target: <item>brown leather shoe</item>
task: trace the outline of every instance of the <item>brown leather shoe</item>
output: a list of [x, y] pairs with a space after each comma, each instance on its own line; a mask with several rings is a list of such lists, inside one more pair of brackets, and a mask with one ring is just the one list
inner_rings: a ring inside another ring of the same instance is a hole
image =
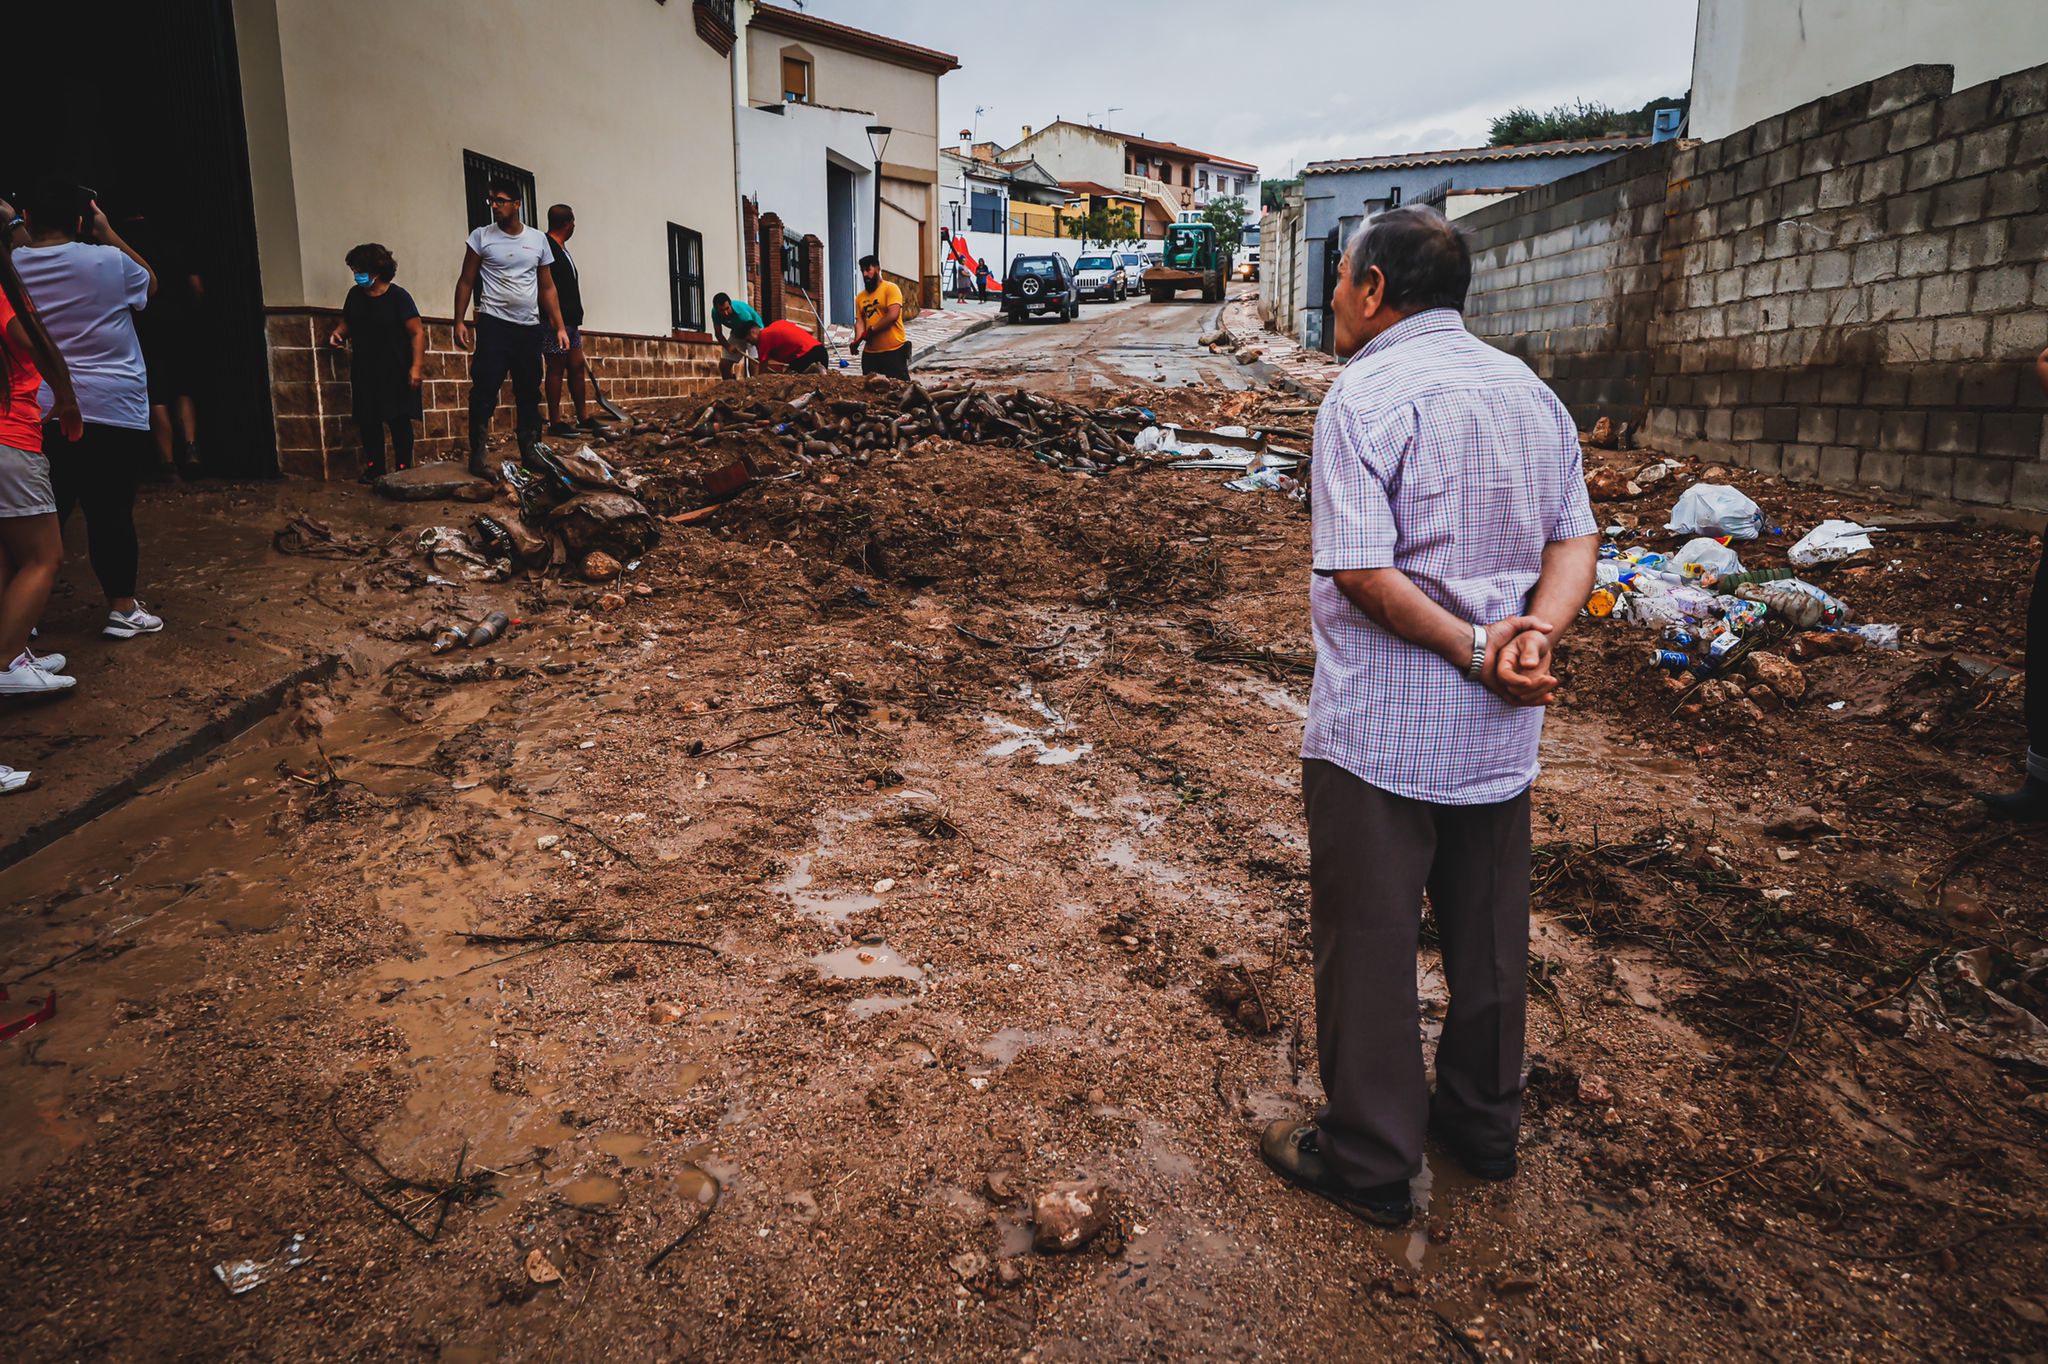
[[1397, 1227], [1407, 1222], [1414, 1213], [1406, 1181], [1366, 1187], [1353, 1187], [1337, 1178], [1319, 1148], [1319, 1130], [1312, 1124], [1293, 1119], [1279, 1119], [1266, 1127], [1260, 1145], [1262, 1157], [1275, 1171], [1290, 1182], [1333, 1203], [1377, 1227]]

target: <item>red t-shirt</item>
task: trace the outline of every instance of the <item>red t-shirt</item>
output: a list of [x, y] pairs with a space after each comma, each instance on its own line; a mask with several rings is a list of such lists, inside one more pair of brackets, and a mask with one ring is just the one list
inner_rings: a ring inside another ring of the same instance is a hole
[[38, 397], [41, 378], [32, 355], [15, 347], [6, 333], [16, 313], [4, 292], [0, 292], [0, 346], [6, 350], [6, 394], [0, 404], [0, 444], [29, 452], [42, 452], [41, 412]]
[[794, 321], [783, 319], [769, 324], [760, 331], [756, 339], [757, 356], [765, 363], [789, 365], [816, 348], [821, 344], [815, 335]]

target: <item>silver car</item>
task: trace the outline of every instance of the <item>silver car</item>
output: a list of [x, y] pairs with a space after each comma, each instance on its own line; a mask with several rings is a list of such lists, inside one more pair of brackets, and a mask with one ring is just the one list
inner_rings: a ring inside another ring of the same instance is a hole
[[1129, 283], [1124, 269], [1115, 256], [1107, 254], [1082, 255], [1075, 263], [1076, 294], [1079, 298], [1099, 297], [1116, 301], [1128, 297]]
[[1134, 251], [1116, 253], [1115, 257], [1124, 270], [1127, 292], [1134, 292], [1142, 289], [1142, 281], [1145, 270], [1145, 260], [1141, 253]]

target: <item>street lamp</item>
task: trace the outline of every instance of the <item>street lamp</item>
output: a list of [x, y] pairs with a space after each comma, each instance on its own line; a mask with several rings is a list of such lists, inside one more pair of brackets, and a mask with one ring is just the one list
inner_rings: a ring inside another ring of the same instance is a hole
[[865, 130], [873, 152], [875, 181], [874, 192], [873, 254], [879, 262], [882, 169], [885, 149], [893, 130], [889, 125], [868, 125]]

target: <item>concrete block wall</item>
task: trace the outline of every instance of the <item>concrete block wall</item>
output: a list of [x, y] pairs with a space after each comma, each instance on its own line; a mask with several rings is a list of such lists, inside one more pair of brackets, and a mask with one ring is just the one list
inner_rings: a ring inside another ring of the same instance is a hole
[[1650, 434], [1655, 444], [1831, 486], [1873, 488], [1914, 500], [2048, 510], [2048, 404], [2032, 379], [2032, 361], [2048, 340], [2048, 65], [1953, 92], [1949, 67], [1919, 65], [1805, 104], [1719, 140], [1686, 147], [1672, 160], [1662, 286], [1651, 333]]
[[1650, 328], [1661, 282], [1661, 244], [1671, 160], [1677, 146], [1669, 143], [1644, 149], [1460, 218], [1473, 250], [1474, 274], [1465, 314], [1472, 332], [1521, 357], [1557, 392], [1583, 426], [1603, 416], [1640, 425], [1645, 421], [1651, 370]]
[[1460, 219], [1475, 247], [1475, 277], [1466, 320], [1475, 333], [1521, 356], [1559, 392], [1581, 422], [1641, 415], [1651, 444], [1834, 487], [1874, 489], [1908, 500], [2048, 512], [2048, 403], [2033, 380], [2032, 360], [2048, 343], [2048, 65], [1955, 91], [1948, 66], [1914, 66], [1810, 102], [1716, 141], [1646, 149]]

